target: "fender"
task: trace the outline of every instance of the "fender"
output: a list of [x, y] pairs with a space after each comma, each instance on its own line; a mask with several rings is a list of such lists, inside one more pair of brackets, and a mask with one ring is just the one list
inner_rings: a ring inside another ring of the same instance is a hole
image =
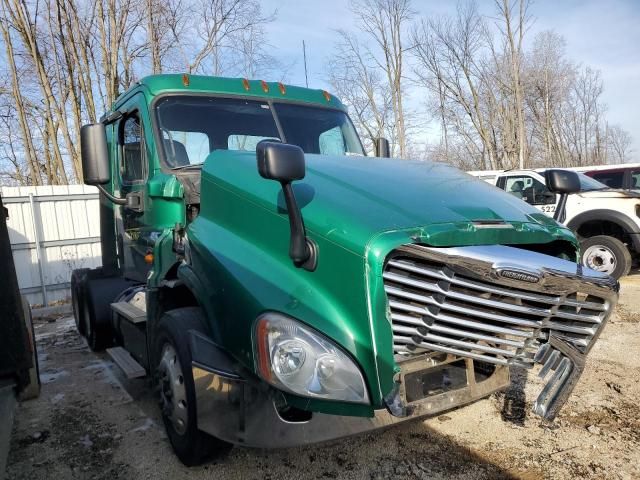
[[[183, 263], [178, 267], [177, 276], [182, 282], [192, 293], [196, 299], [208, 299], [210, 296], [204, 282], [201, 280], [195, 270], [189, 264]], [[214, 319], [216, 316], [211, 302], [205, 301], [199, 301], [199, 305], [203, 309], [208, 322], [213, 342], [220, 342], [221, 338], [220, 323]]]
[[580, 226], [589, 221], [609, 221], [618, 225], [629, 235], [634, 250], [640, 253], [640, 227], [626, 214], [614, 210], [602, 209], [597, 210], [590, 210], [577, 215], [570, 220], [566, 226], [576, 233]]

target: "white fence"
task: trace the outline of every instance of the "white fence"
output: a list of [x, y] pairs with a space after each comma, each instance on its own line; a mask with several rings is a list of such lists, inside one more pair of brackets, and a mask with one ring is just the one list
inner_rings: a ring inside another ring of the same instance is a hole
[[3, 205], [7, 208], [9, 216], [7, 222], [20, 291], [25, 295], [32, 306], [49, 305], [68, 300], [70, 296], [70, 276], [73, 269], [86, 267], [91, 268], [101, 265], [99, 206], [98, 193], [97, 188], [80, 185], [19, 187], [0, 187]]

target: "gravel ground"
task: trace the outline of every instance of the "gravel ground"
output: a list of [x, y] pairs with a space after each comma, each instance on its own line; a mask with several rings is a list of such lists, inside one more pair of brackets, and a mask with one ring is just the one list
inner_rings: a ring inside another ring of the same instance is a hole
[[546, 425], [529, 413], [531, 397], [525, 375], [514, 371], [518, 384], [509, 391], [435, 418], [327, 445], [275, 451], [234, 448], [226, 458], [198, 468], [186, 468], [172, 455], [152, 393], [144, 380], [127, 381], [105, 355], [91, 353], [75, 331], [72, 318], [65, 318], [36, 324], [43, 387], [40, 398], [21, 404], [17, 410], [7, 473], [9, 479], [170, 479], [229, 478], [246, 479], [297, 478], [405, 478], [436, 479], [551, 478], [640, 479], [640, 348], [640, 275], [624, 279], [620, 305], [591, 354], [584, 374], [569, 402], [553, 425]]

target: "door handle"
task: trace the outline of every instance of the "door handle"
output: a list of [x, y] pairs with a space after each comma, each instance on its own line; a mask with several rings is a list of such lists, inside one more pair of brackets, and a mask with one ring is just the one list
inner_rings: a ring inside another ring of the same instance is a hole
[[126, 203], [125, 208], [134, 212], [143, 212], [144, 210], [143, 192], [139, 191], [133, 191], [135, 192], [130, 192], [126, 194]]

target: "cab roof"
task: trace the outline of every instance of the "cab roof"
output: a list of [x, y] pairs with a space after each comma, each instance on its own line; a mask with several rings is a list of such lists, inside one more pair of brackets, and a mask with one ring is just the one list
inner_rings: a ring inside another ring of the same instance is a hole
[[219, 77], [184, 74], [160, 74], [145, 77], [137, 82], [136, 86], [121, 95], [116, 101], [114, 105], [118, 105], [123, 98], [127, 97], [131, 90], [140, 86], [145, 87], [148, 93], [152, 96], [168, 93], [206, 93], [228, 95], [235, 95], [273, 100], [296, 101], [331, 107], [346, 110], [344, 106], [339, 99], [323, 90], [306, 88], [283, 84], [279, 82], [265, 82], [261, 80], [251, 80], [240, 78]]

